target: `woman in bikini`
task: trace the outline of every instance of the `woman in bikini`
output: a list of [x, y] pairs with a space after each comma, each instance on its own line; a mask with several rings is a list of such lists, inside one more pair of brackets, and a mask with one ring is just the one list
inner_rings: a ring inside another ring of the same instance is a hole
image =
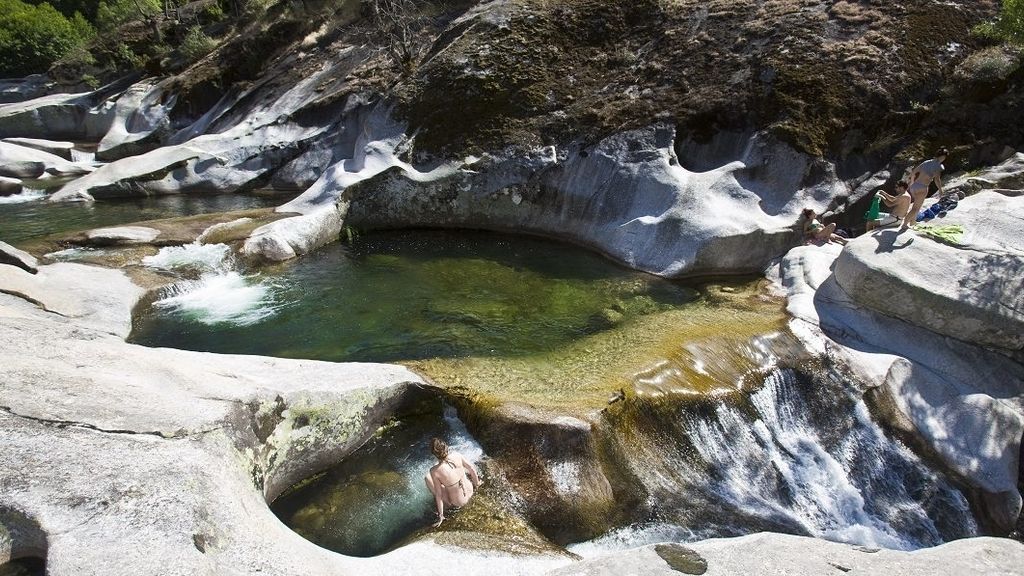
[[946, 159], [948, 152], [946, 148], [939, 148], [932, 159], [923, 162], [914, 168], [908, 191], [913, 200], [913, 204], [905, 216], [900, 230], [904, 231], [916, 222], [917, 216], [924, 201], [928, 194], [932, 182], [936, 183], [940, 197], [942, 193], [941, 173], [943, 169], [942, 162]]
[[450, 451], [448, 446], [442, 439], [434, 437], [431, 443], [431, 451], [439, 462], [428, 471], [424, 478], [428, 489], [434, 496], [437, 509], [437, 522], [432, 525], [437, 528], [444, 520], [444, 507], [460, 507], [465, 505], [473, 495], [475, 490], [482, 482], [474, 466], [459, 453]]
[[808, 242], [832, 242], [844, 245], [847, 243], [847, 239], [834, 233], [836, 229], [836, 224], [832, 223], [824, 225], [817, 219], [816, 214], [813, 209], [808, 208], [803, 210], [802, 215], [805, 220], [803, 231]]

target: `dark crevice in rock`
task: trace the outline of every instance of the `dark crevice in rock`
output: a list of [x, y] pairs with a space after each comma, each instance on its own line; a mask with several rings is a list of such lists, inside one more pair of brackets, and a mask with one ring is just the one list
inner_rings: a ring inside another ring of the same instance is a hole
[[158, 437], [164, 439], [180, 439], [192, 437], [224, 429], [222, 426], [191, 432], [185, 432], [169, 434], [157, 431], [138, 431], [123, 429], [105, 429], [88, 423], [37, 417], [25, 415], [16, 412], [8, 406], [0, 406], [0, 411], [15, 417], [61, 428], [80, 428], [108, 434], [141, 435]]

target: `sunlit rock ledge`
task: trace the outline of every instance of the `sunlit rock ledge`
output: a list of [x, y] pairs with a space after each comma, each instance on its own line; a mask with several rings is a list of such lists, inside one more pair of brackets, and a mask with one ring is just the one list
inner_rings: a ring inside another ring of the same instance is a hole
[[431, 534], [374, 559], [347, 557], [315, 546], [287, 528], [271, 512], [266, 503], [292, 483], [352, 450], [375, 429], [404, 391], [423, 382], [403, 367], [373, 364], [342, 364], [145, 348], [125, 343], [130, 310], [143, 293], [122, 272], [73, 264], [42, 265], [34, 276], [15, 266], [0, 265], [0, 431], [5, 441], [0, 461], [0, 563], [18, 557], [45, 558], [48, 575], [231, 574], [334, 575], [347, 574], [448, 574], [454, 565], [464, 574], [613, 574], [624, 569], [654, 573], [687, 573], [706, 564], [708, 575], [780, 571], [811, 575], [830, 567], [882, 569], [889, 573], [930, 574], [954, 568], [961, 574], [1013, 573], [1021, 564], [1024, 547], [1011, 540], [975, 539], [912, 553], [869, 550], [807, 538], [769, 534], [693, 543], [691, 552], [677, 544], [640, 548], [582, 561], [557, 552], [523, 555], [474, 547], [475, 532]]

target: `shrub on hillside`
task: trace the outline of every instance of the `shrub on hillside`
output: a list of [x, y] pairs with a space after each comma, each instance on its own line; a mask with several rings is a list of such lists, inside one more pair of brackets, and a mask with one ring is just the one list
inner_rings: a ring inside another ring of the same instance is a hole
[[998, 40], [1018, 44], [1024, 44], [1024, 0], [1004, 0], [1000, 14], [994, 22], [982, 24], [975, 28], [975, 33]]
[[969, 84], [997, 84], [1006, 80], [1021, 67], [1021, 49], [1009, 46], [993, 46], [981, 50], [970, 55], [957, 67], [954, 76], [959, 82]]
[[190, 62], [195, 62], [213, 50], [216, 45], [215, 41], [205, 34], [199, 26], [193, 26], [187, 32], [178, 50], [186, 60]]
[[112, 31], [122, 24], [134, 20], [145, 20], [163, 12], [161, 0], [101, 0], [97, 6], [96, 26], [102, 31]]
[[82, 44], [95, 33], [92, 28], [77, 12], [70, 20], [45, 2], [36, 6], [24, 3], [20, 0], [0, 0], [0, 77], [18, 77], [46, 71], [52, 63]]

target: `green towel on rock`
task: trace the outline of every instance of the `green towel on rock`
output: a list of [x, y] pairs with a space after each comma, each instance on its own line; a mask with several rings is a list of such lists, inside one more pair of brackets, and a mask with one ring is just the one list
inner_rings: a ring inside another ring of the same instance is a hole
[[935, 240], [947, 243], [953, 245], [961, 245], [961, 237], [964, 231], [963, 226], [956, 224], [943, 225], [919, 224], [912, 228], [918, 232]]

